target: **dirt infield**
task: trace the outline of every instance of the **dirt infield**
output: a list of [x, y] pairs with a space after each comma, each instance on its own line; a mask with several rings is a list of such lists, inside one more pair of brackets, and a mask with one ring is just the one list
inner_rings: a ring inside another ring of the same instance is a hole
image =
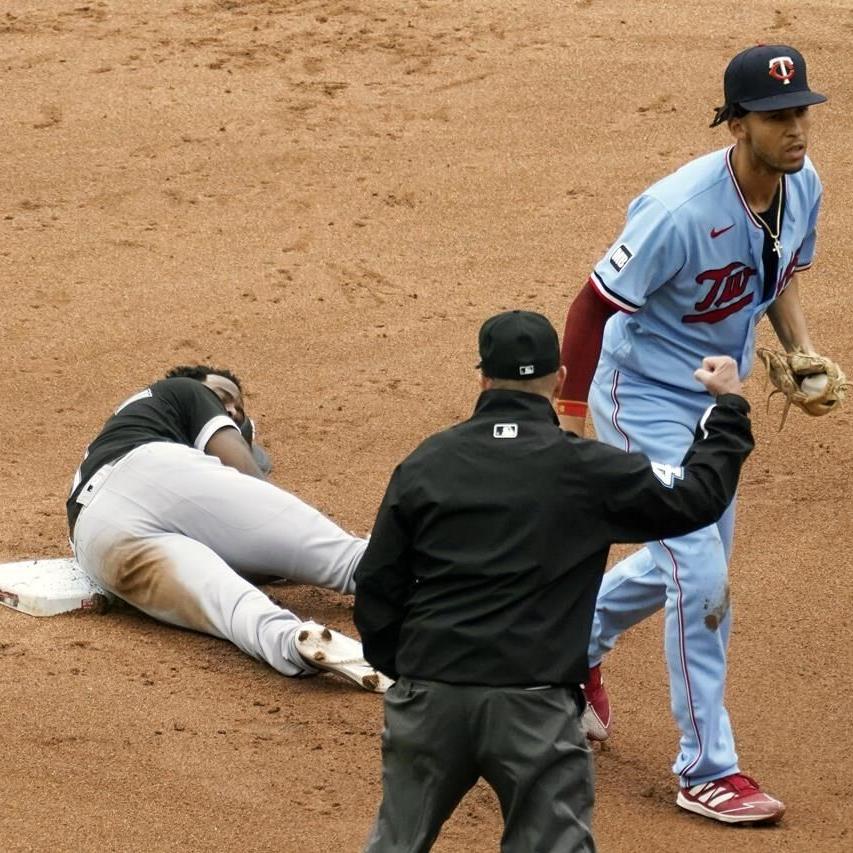
[[[656, 177], [728, 140], [726, 128], [708, 129], [727, 58], [754, 41], [794, 43], [809, 59], [810, 82], [831, 100], [814, 111], [812, 155], [826, 187], [817, 262], [802, 280], [814, 343], [853, 373], [853, 339], [849, 311], [853, 106], [848, 77], [853, 16], [849, 0], [684, 3], [673, 0], [145, 0], [11, 0], [0, 9], [1, 358], [0, 561], [67, 554], [63, 499], [83, 449], [116, 402], [176, 363], [207, 361], [232, 367], [249, 388], [248, 405], [275, 463], [273, 478], [353, 530], [367, 532], [393, 464], [429, 432], [468, 416], [475, 396], [476, 329], [487, 315], [512, 306], [540, 309], [561, 329], [566, 306], [620, 226], [627, 202]], [[291, 681], [214, 639], [169, 628], [120, 607], [106, 614], [36, 618], [0, 611], [0, 849], [7, 851], [358, 851], [378, 805], [381, 700], [328, 677]], [[603, 853], [683, 851], [848, 851], [853, 843], [853, 788], [849, 766], [851, 667], [851, 409], [816, 422], [794, 411], [779, 434], [780, 403], [766, 413], [761, 377], [749, 381], [758, 444], [743, 477], [732, 581], [735, 614], [728, 696], [743, 768], [789, 805], [779, 828], [735, 831], [676, 810], [671, 772], [678, 734], [669, 714], [660, 617], [632, 630], [607, 665], [618, 731], [598, 758], [597, 838]], [[493, 793], [477, 786], [454, 815], [435, 850], [448, 853], [498, 850], [501, 820]], [[287, 586], [274, 592], [298, 613], [351, 632], [351, 601], [332, 593]]]

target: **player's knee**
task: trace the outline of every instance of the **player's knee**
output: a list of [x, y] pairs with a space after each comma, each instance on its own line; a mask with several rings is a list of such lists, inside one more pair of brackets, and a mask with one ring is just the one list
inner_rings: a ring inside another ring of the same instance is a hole
[[703, 620], [706, 628], [711, 631], [715, 631], [719, 629], [728, 615], [730, 610], [730, 588], [728, 582], [725, 582], [719, 594], [709, 597], [705, 599]]
[[112, 591], [120, 597], [132, 603], [139, 603], [149, 600], [168, 560], [160, 549], [148, 542], [134, 539], [120, 542], [113, 545], [105, 555], [101, 567], [101, 581]]

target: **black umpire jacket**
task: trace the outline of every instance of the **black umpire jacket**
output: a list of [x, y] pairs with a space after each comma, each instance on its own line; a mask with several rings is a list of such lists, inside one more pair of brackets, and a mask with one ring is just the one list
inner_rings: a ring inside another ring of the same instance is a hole
[[753, 447], [748, 404], [741, 396], [722, 395], [701, 421], [680, 469], [654, 463], [642, 454], [627, 452], [562, 431], [549, 401], [535, 394], [503, 390], [483, 391], [471, 419], [427, 439], [393, 471], [367, 549], [356, 571], [355, 623], [361, 635], [366, 659], [387, 676], [493, 686], [577, 685], [587, 679], [587, 649], [596, 598], [611, 543], [640, 542], [681, 535], [716, 521], [734, 497], [741, 465]]

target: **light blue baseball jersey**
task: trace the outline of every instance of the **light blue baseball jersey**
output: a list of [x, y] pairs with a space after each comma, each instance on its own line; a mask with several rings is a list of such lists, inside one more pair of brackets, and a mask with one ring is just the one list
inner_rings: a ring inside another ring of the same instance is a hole
[[[741, 379], [747, 376], [752, 366], [756, 325], [776, 297], [786, 288], [795, 272], [809, 267], [813, 259], [822, 186], [810, 159], [799, 172], [784, 176], [784, 213], [780, 239], [782, 247], [775, 285], [765, 288], [763, 259], [764, 231], [759, 220], [751, 212], [736, 181], [729, 147], [698, 158], [651, 186], [630, 204], [624, 230], [594, 270], [591, 279], [599, 294], [622, 310], [608, 319], [601, 349], [621, 369], [692, 391], [703, 390], [692, 374], [706, 355], [729, 354], [738, 362]], [[775, 232], [775, 221], [768, 223]]]

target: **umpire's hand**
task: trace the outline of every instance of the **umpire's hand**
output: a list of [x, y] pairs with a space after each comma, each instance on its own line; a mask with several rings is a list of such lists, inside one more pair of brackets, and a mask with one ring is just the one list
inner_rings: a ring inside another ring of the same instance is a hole
[[703, 359], [702, 366], [694, 372], [694, 377], [703, 385], [710, 394], [716, 397], [725, 394], [742, 394], [742, 384], [739, 377], [737, 364], [734, 359], [728, 356], [710, 356]]

